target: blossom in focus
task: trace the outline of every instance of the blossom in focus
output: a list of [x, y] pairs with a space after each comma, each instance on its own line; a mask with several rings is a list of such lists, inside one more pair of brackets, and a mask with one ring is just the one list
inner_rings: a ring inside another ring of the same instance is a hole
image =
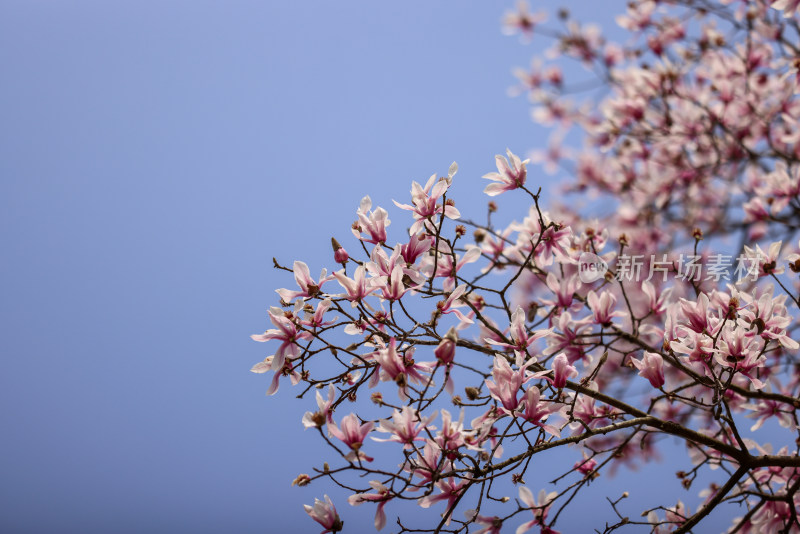
[[417, 410], [408, 406], [403, 406], [402, 411], [394, 410], [392, 416], [392, 420], [384, 420], [380, 421], [377, 431], [391, 434], [390, 438], [380, 438], [372, 437], [373, 441], [384, 442], [395, 442], [404, 444], [404, 449], [412, 449], [413, 441], [425, 441], [425, 438], [419, 437], [420, 432], [427, 428], [430, 430], [435, 428], [428, 425], [436, 418], [436, 413], [423, 419]]
[[365, 459], [370, 462], [372, 459], [364, 455], [360, 450], [367, 436], [374, 426], [372, 421], [361, 424], [356, 414], [352, 413], [343, 418], [338, 428], [333, 421], [327, 424], [328, 431], [332, 435], [346, 444], [352, 450], [345, 458], [349, 461]]
[[490, 172], [482, 177], [491, 180], [496, 183], [489, 184], [483, 192], [490, 196], [496, 196], [503, 192], [519, 188], [525, 185], [527, 174], [526, 165], [530, 161], [527, 159], [521, 162], [520, 158], [507, 149], [508, 159], [501, 155], [496, 155], [496, 165], [499, 172]]
[[304, 509], [309, 516], [325, 528], [320, 534], [340, 532], [342, 530], [343, 524], [339, 517], [335, 507], [330, 499], [328, 495], [324, 495], [324, 501], [315, 498], [315, 502], [313, 506], [308, 505], [304, 505]]
[[285, 359], [289, 359], [296, 358], [300, 353], [300, 347], [297, 342], [303, 340], [309, 339], [313, 336], [309, 332], [298, 331], [297, 325], [278, 308], [271, 308], [268, 314], [272, 323], [279, 328], [267, 330], [264, 334], [250, 336], [254, 341], [265, 342], [271, 340], [280, 340], [281, 344], [272, 361], [272, 365], [271, 370], [275, 371], [283, 367]]
[[384, 509], [385, 505], [392, 497], [389, 489], [377, 481], [370, 481], [369, 484], [376, 493], [360, 493], [352, 495], [348, 498], [348, 502], [353, 506], [357, 506], [365, 502], [378, 502], [374, 522], [375, 530], [381, 530], [386, 524], [386, 517]]
[[321, 286], [333, 277], [327, 275], [327, 270], [323, 268], [319, 280], [315, 281], [310, 275], [308, 266], [303, 261], [295, 261], [293, 266], [294, 276], [297, 283], [301, 291], [293, 291], [286, 289], [278, 289], [276, 291], [284, 302], [289, 303], [295, 298], [300, 297], [304, 299], [316, 296], [320, 293]]
[[[380, 207], [370, 212], [372, 206], [372, 202], [369, 196], [365, 196], [361, 201], [359, 208], [357, 211], [358, 220], [353, 226], [352, 231], [355, 237], [366, 242], [374, 244], [384, 243], [387, 239], [386, 228], [390, 223], [387, 211]], [[369, 235], [364, 238], [361, 234], [365, 232]]]
[[409, 235], [414, 235], [424, 229], [430, 232], [435, 232], [438, 222], [437, 215], [442, 214], [449, 219], [459, 219], [460, 213], [450, 201], [443, 205], [437, 202], [445, 194], [450, 185], [454, 171], [451, 166], [452, 174], [447, 178], [442, 178], [438, 180], [435, 174], [431, 176], [424, 188], [417, 182], [413, 182], [411, 191], [412, 205], [404, 204], [393, 201], [397, 207], [412, 212], [415, 221], [409, 230]]

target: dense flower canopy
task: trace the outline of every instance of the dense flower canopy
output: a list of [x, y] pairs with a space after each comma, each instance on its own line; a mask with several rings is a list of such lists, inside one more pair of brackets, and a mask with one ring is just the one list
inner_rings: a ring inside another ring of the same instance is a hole
[[[298, 289], [278, 289], [279, 306], [270, 309], [271, 329], [253, 339], [271, 344], [273, 352], [252, 371], [272, 374], [271, 395], [287, 380], [304, 394], [316, 389], [317, 409], [301, 419], [331, 448], [330, 463], [314, 464], [294, 481], [301, 486], [330, 477], [345, 495], [333, 500], [375, 506], [375, 529], [388, 527], [387, 513], [395, 502], [410, 501], [441, 514], [433, 524], [417, 524], [414, 517], [399, 517], [394, 525], [401, 532], [556, 532], [559, 516], [581, 490], [622, 464], [634, 466], [658, 454], [666, 435], [679, 439], [685, 452], [678, 476], [683, 486], [695, 490], [659, 507], [633, 510], [623, 496], [608, 501], [618, 522], [585, 526], [607, 532], [632, 525], [658, 532], [689, 532], [717, 507], [728, 507], [735, 533], [798, 532], [800, 367], [798, 363], [800, 183], [800, 101], [797, 97], [800, 48], [797, 1], [633, 1], [617, 21], [632, 37], [623, 44], [607, 42], [596, 27], [580, 24], [562, 10], [554, 26], [523, 2], [503, 19], [506, 33], [552, 38], [547, 66], [539, 59], [515, 73], [533, 105], [533, 120], [554, 129], [547, 150], [525, 158], [511, 152], [487, 159], [487, 185], [451, 166], [447, 175], [412, 184], [410, 201], [396, 201], [392, 215], [365, 196], [356, 210], [349, 251], [334, 240], [333, 274], [312, 278], [306, 264], [297, 260], [291, 269]], [[454, 180], [471, 181], [488, 196], [524, 195], [531, 207], [505, 228], [492, 225], [493, 201], [484, 222], [461, 213], [448, 195]], [[551, 488], [528, 488], [523, 479], [534, 456], [554, 448], [568, 449], [573, 458]], [[573, 177], [563, 193], [589, 199], [592, 210], [563, 205], [534, 185], [537, 162], [547, 171], [561, 169]], [[558, 64], [577, 60], [605, 91], [599, 101], [574, 102], [577, 93]], [[305, 511], [329, 533], [341, 530], [344, 523], [327, 495]], [[701, 489], [691, 487], [701, 472], [722, 472], [719, 481]], [[769, 444], [761, 427], [774, 420], [783, 431]], [[516, 499], [501, 493], [502, 479], [518, 485]], [[368, 406], [343, 404], [359, 397], [373, 400]], [[564, 147], [578, 133], [584, 147]]]

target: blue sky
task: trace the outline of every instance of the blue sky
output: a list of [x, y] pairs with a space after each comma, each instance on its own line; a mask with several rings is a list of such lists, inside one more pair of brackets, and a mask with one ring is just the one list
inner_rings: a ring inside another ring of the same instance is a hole
[[[454, 189], [461, 213], [484, 213], [481, 175], [492, 170], [493, 156], [508, 147], [521, 154], [547, 140], [531, 123], [524, 98], [508, 98], [512, 67], [525, 66], [544, 40], [525, 45], [500, 33], [500, 17], [512, 2], [207, 2], [71, 2], [5, 0], [0, 7], [0, 231], [5, 251], [0, 262], [3, 371], [0, 375], [0, 481], [0, 530], [8, 532], [281, 532], [314, 529], [301, 508], [330, 487], [288, 488], [292, 478], [320, 461], [321, 447], [299, 422], [311, 399], [297, 402], [288, 387], [275, 398], [264, 397], [269, 378], [248, 373], [251, 365], [268, 354], [248, 337], [267, 328], [266, 309], [278, 301], [273, 289], [292, 286], [291, 277], [271, 269], [273, 255], [286, 264], [304, 258], [314, 273], [331, 262], [330, 236], [352, 245], [349, 229], [361, 196], [367, 194], [400, 218], [390, 199], [406, 200], [411, 180], [421, 181], [457, 160], [461, 168]], [[589, 2], [567, 2], [585, 20], [599, 20], [610, 28], [608, 8]], [[350, 509], [341, 498], [339, 508], [351, 526], [371, 523], [372, 508]]]

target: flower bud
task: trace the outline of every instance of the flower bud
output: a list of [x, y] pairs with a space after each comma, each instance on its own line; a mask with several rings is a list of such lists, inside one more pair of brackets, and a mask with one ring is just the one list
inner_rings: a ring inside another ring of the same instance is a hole
[[307, 474], [299, 474], [293, 481], [291, 485], [300, 487], [307, 486], [311, 481], [311, 477]]
[[332, 247], [334, 251], [334, 260], [338, 263], [344, 264], [348, 261], [349, 257], [347, 252], [338, 242], [335, 238], [331, 238]]

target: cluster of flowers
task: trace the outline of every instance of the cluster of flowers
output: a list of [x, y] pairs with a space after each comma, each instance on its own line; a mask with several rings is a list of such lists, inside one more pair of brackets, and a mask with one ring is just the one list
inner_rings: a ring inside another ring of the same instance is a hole
[[[628, 525], [645, 525], [657, 532], [687, 532], [718, 506], [736, 502], [747, 508], [731, 527], [738, 532], [799, 532], [800, 464], [797, 410], [800, 387], [796, 340], [800, 254], [785, 247], [800, 221], [800, 181], [796, 50], [787, 33], [800, 33], [793, 2], [742, 1], [731, 8], [687, 0], [678, 2], [635, 1], [617, 21], [639, 39], [625, 47], [606, 42], [596, 28], [580, 26], [563, 13], [564, 31], [545, 30], [545, 15], [530, 13], [524, 3], [505, 19], [508, 31], [551, 33], [557, 42], [550, 56], [571, 57], [599, 73], [611, 92], [598, 104], [573, 105], [565, 95], [572, 92], [561, 70], [535, 62], [532, 72], [518, 73], [535, 106], [534, 120], [557, 127], [549, 150], [524, 160], [511, 152], [497, 158], [484, 192], [492, 198], [512, 191], [531, 198], [528, 216], [503, 228], [463, 219], [448, 194], [458, 167], [411, 188], [411, 203], [394, 205], [411, 214], [408, 233], [390, 247], [388, 211], [363, 198], [351, 230], [364, 254], [360, 260], [333, 240], [335, 271], [313, 278], [306, 263], [295, 261], [292, 270], [298, 289], [278, 289], [281, 306], [268, 311], [274, 328], [252, 339], [280, 343], [274, 353], [252, 367], [255, 373], [274, 373], [268, 394], [277, 392], [282, 379], [316, 392], [317, 408], [301, 420], [336, 452], [336, 465], [325, 464], [294, 480], [300, 486], [328, 477], [347, 492], [350, 505], [375, 504], [375, 529], [386, 526], [386, 504], [405, 500], [442, 511], [431, 531], [481, 526], [480, 533], [499, 533], [504, 524], [517, 523], [517, 534], [533, 528], [552, 534], [561, 511], [602, 472], [645, 462], [658, 452], [657, 434], [675, 436], [687, 445], [689, 466], [677, 476], [687, 489], [703, 469], [727, 473], [726, 481], [703, 488], [696, 503], [646, 509], [639, 522], [620, 512], [622, 498], [612, 502], [607, 532]], [[729, 255], [751, 259], [746, 276], [732, 283], [718, 277], [621, 277], [629, 259], [650, 251], [709, 259], [702, 241], [736, 235], [743, 244]], [[569, 191], [606, 194], [613, 209], [590, 220], [566, 206], [541, 209], [541, 191], [529, 189], [528, 166], [537, 161], [554, 170], [558, 164], [575, 176]], [[520, 484], [534, 455], [556, 447], [570, 448], [575, 460], [564, 466], [564, 487], [537, 495], [521, 484], [516, 501], [502, 494], [501, 477]], [[330, 533], [344, 525], [328, 495], [305, 510]], [[757, 432], [773, 417], [791, 443], [774, 454]], [[578, 126], [596, 150], [568, 151], [559, 147], [568, 128]], [[588, 253], [607, 266], [609, 275], [587, 279], [580, 271]], [[338, 418], [334, 411], [366, 391], [374, 404]], [[447, 399], [461, 412], [457, 417], [441, 405]], [[742, 426], [746, 418], [754, 419], [749, 437]], [[534, 515], [520, 525], [518, 514]]]

